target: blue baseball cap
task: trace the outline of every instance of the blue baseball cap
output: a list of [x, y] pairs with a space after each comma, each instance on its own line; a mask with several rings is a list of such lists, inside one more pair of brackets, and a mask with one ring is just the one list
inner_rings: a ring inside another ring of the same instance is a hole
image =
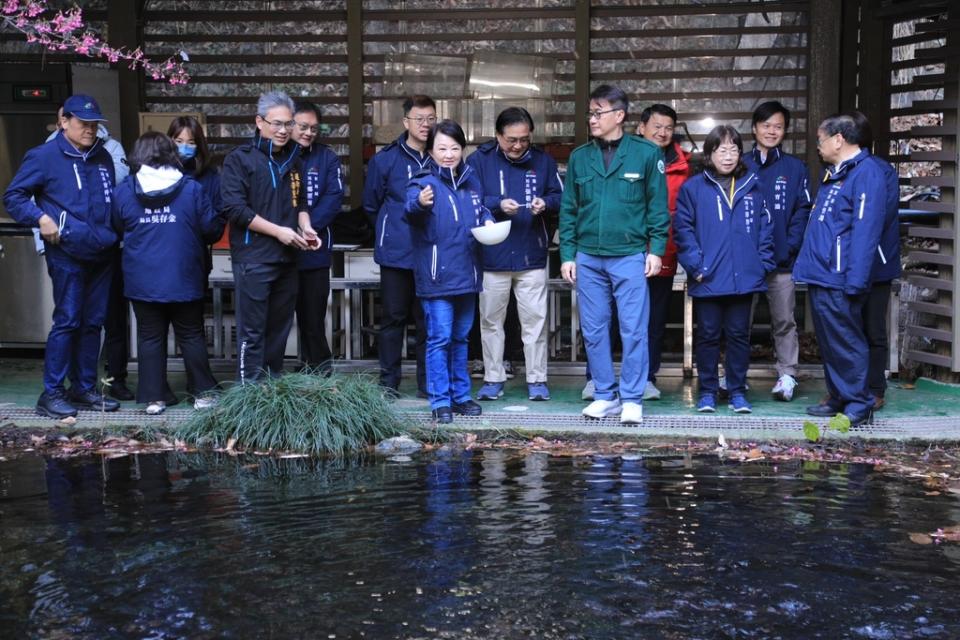
[[84, 121], [107, 121], [100, 112], [100, 107], [94, 98], [88, 95], [80, 94], [69, 96], [65, 102], [63, 108], [64, 115], [69, 115]]

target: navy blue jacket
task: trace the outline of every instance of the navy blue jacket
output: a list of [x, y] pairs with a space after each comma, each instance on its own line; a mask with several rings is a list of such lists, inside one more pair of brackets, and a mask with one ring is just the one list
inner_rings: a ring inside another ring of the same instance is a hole
[[304, 270], [330, 267], [333, 238], [329, 226], [340, 213], [343, 197], [343, 185], [340, 159], [328, 146], [317, 143], [306, 149], [302, 149], [301, 156], [304, 184], [306, 191], [306, 205], [310, 213], [311, 223], [320, 238], [321, 246], [317, 251], [301, 251], [298, 256], [299, 269]]
[[382, 266], [406, 269], [414, 269], [413, 246], [410, 227], [403, 220], [404, 210], [409, 182], [423, 170], [429, 161], [429, 156], [418, 152], [405, 143], [408, 134], [404, 134], [373, 156], [368, 164], [362, 202], [364, 210], [370, 218], [375, 230], [374, 247], [374, 260]]
[[200, 175], [196, 174], [195, 160], [192, 159], [184, 163], [184, 173], [192, 178], [202, 186], [205, 194], [210, 200], [212, 206], [215, 211], [219, 212], [222, 208], [220, 171], [218, 167], [210, 166]]
[[[84, 152], [79, 151], [60, 133], [51, 140], [28, 151], [19, 169], [4, 193], [4, 205], [11, 216], [20, 224], [37, 227], [43, 214], [48, 215], [61, 226], [61, 241], [59, 248], [75, 259], [83, 261], [102, 261], [110, 258], [117, 243], [117, 237], [110, 223], [111, 206], [114, 184], [114, 167], [112, 159], [99, 137], [92, 147]], [[50, 250], [52, 246], [46, 243], [46, 249]]]
[[298, 226], [298, 212], [307, 210], [302, 185], [299, 145], [291, 140], [275, 155], [272, 142], [255, 135], [251, 143], [237, 147], [226, 156], [221, 176], [222, 210], [230, 224], [229, 234], [232, 262], [237, 263], [264, 264], [296, 261], [298, 249], [284, 245], [273, 237], [257, 233], [247, 228], [257, 214], [271, 223], [297, 230]]
[[878, 163], [869, 160], [870, 152], [864, 149], [854, 157], [844, 162], [837, 168], [827, 170], [807, 226], [803, 245], [794, 266], [794, 281], [840, 290], [849, 296], [865, 293], [872, 284], [872, 271], [887, 211], [886, 179]]
[[884, 175], [886, 187], [886, 214], [880, 242], [872, 271], [871, 278], [874, 283], [888, 283], [901, 276], [902, 270], [900, 255], [899, 210], [899, 180], [897, 172], [890, 163], [876, 156], [871, 154], [870, 158], [879, 166]]
[[803, 237], [812, 204], [809, 189], [809, 174], [805, 163], [793, 156], [785, 153], [778, 147], [770, 151], [765, 160], [761, 162], [760, 151], [755, 147], [752, 152], [744, 156], [744, 161], [748, 168], [758, 174], [764, 199], [773, 221], [775, 261], [779, 272], [790, 273], [803, 241]]
[[[748, 294], [767, 290], [766, 275], [775, 270], [773, 221], [764, 201], [763, 192], [756, 173], [750, 171], [734, 183], [733, 207], [728, 202], [728, 195], [709, 172], [703, 172], [690, 178], [682, 185], [677, 201], [677, 210], [674, 220], [674, 236], [678, 249], [678, 259], [688, 275], [688, 292], [691, 297], [705, 297]], [[702, 276], [701, 282], [696, 281], [697, 276]]]
[[[554, 219], [559, 210], [563, 189], [555, 161], [540, 148], [531, 147], [519, 161], [509, 160], [495, 139], [480, 146], [465, 162], [477, 172], [483, 192], [483, 204], [498, 221], [511, 220], [511, 231], [506, 241], [498, 245], [482, 246], [484, 271], [519, 271], [546, 268], [549, 242], [548, 219]], [[527, 206], [522, 206], [516, 214], [508, 215], [500, 209], [501, 200], [510, 198], [523, 205], [536, 197], [541, 197], [546, 203], [546, 210], [535, 217]]]
[[123, 236], [122, 265], [125, 297], [134, 300], [159, 303], [186, 302], [204, 298], [207, 282], [207, 245], [220, 239], [226, 221], [214, 208], [198, 182], [187, 176], [164, 190], [144, 193], [134, 174], [130, 175], [116, 189], [112, 215], [114, 229]]
[[[404, 218], [412, 230], [416, 295], [422, 298], [433, 298], [480, 292], [482, 288], [482, 267], [479, 247], [470, 230], [494, 218], [482, 204], [480, 185], [474, 170], [462, 162], [455, 171], [456, 179], [450, 169], [442, 169], [432, 162], [410, 181], [407, 191]], [[418, 199], [421, 191], [428, 185], [433, 187], [434, 201], [431, 208], [422, 207]]]

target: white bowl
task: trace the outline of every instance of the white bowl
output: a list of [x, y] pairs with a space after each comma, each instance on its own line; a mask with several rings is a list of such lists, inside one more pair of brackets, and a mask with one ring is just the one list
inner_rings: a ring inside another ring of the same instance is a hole
[[471, 231], [478, 242], [485, 245], [496, 245], [503, 242], [509, 235], [511, 227], [511, 220], [497, 222], [492, 225], [486, 225], [472, 228]]

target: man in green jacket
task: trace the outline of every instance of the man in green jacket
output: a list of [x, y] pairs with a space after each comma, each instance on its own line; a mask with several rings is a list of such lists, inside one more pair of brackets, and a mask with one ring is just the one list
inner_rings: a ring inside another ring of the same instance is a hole
[[[624, 134], [624, 122], [628, 109], [627, 95], [618, 87], [602, 85], [592, 91], [588, 115], [592, 141], [575, 149], [570, 157], [560, 212], [560, 233], [561, 275], [577, 289], [584, 342], [595, 388], [594, 401], [582, 411], [585, 416], [599, 418], [620, 414], [620, 423], [642, 423], [642, 398], [648, 372], [647, 334], [649, 302], [646, 278], [659, 274], [670, 225], [663, 154], [656, 145], [642, 138]], [[623, 352], [619, 390], [615, 375], [610, 340], [611, 305], [616, 302]]]

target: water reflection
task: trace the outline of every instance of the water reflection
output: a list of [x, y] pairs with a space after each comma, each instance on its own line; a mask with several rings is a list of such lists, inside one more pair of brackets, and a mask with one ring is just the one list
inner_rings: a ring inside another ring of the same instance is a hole
[[471, 638], [958, 637], [960, 560], [954, 546], [916, 546], [906, 535], [956, 523], [960, 515], [954, 498], [924, 496], [922, 488], [881, 478], [867, 467], [792, 463], [723, 464], [714, 459], [632, 457], [561, 458], [496, 451], [443, 451], [403, 464], [362, 459], [342, 461], [170, 454], [83, 461], [27, 458], [0, 465], [0, 624], [9, 637], [158, 638], [284, 637]]

